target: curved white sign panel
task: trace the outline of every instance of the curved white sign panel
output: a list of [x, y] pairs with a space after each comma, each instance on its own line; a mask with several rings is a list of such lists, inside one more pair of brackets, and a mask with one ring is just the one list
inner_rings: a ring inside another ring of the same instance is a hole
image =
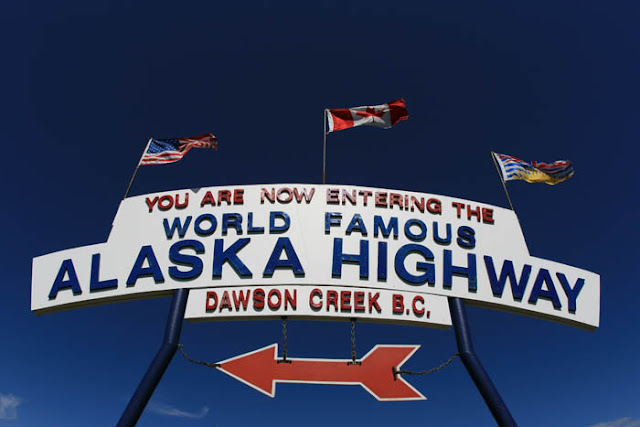
[[32, 311], [45, 312], [104, 302], [142, 297], [146, 293], [164, 292], [178, 288], [265, 287], [281, 285], [353, 287], [458, 297], [499, 308], [594, 329], [599, 323], [600, 277], [595, 273], [530, 256], [515, 213], [507, 209], [451, 197], [413, 192], [341, 185], [270, 184], [265, 185], [217, 187], [166, 192], [127, 198], [120, 204], [108, 242], [58, 252], [34, 258], [32, 281]]

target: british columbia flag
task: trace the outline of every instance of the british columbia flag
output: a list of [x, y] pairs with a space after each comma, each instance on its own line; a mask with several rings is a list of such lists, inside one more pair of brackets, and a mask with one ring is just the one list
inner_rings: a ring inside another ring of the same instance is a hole
[[550, 185], [554, 185], [560, 182], [566, 181], [574, 175], [574, 170], [571, 162], [566, 160], [561, 160], [550, 163], [538, 162], [534, 161], [530, 162], [524, 161], [512, 156], [497, 153], [493, 153], [502, 173], [502, 177], [505, 182], [509, 180], [522, 180], [532, 183], [542, 182]]

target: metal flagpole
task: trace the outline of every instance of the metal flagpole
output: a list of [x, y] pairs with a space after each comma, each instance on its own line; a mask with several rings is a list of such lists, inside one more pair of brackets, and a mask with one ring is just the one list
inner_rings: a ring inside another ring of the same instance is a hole
[[144, 150], [136, 167], [128, 185], [126, 191], [124, 195], [123, 200], [127, 198], [129, 192], [133, 182], [135, 178], [141, 162], [144, 156], [147, 151], [152, 139], [153, 138], [150, 138]]
[[499, 167], [496, 161], [495, 155], [496, 153], [492, 151], [491, 152], [491, 156], [493, 160], [494, 164], [498, 173], [504, 190], [510, 206], [511, 210], [515, 212], [513, 205], [508, 192], [506, 186], [501, 169]]
[[324, 109], [323, 116], [323, 176], [322, 183], [326, 185], [326, 138], [327, 134], [326, 129], [326, 121], [327, 109]]

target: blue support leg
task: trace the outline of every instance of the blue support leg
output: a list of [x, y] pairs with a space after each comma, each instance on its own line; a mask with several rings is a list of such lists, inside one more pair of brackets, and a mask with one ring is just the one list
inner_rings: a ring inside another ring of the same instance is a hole
[[189, 289], [179, 289], [174, 291], [162, 345], [154, 358], [123, 413], [117, 425], [119, 427], [128, 427], [136, 424], [175, 353], [178, 347]]
[[461, 299], [449, 297], [448, 299], [451, 316], [455, 332], [458, 349], [462, 362], [467, 370], [499, 426], [516, 426], [516, 423], [491, 380], [474, 351], [469, 326], [467, 321], [464, 303]]

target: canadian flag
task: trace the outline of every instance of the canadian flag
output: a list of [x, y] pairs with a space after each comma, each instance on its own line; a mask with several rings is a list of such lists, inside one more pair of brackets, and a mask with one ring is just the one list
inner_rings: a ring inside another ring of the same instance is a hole
[[372, 106], [365, 106], [341, 109], [333, 109], [327, 110], [328, 129], [328, 133], [362, 125], [374, 126], [381, 128], [392, 128], [397, 122], [408, 119], [408, 113], [404, 99], [401, 98], [385, 104]]

